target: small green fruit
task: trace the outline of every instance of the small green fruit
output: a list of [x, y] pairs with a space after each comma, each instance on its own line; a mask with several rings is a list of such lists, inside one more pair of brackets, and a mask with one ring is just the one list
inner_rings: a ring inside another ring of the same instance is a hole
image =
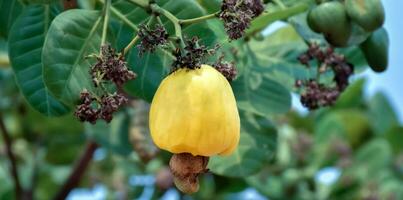
[[381, 72], [385, 71], [388, 65], [388, 55], [389, 43], [389, 39], [387, 31], [383, 28], [381, 28], [371, 34], [371, 36], [364, 42], [360, 45], [360, 47], [368, 63], [372, 70], [376, 72]]
[[337, 1], [323, 3], [311, 10], [308, 14], [308, 24], [312, 30], [319, 33], [323, 33], [328, 42], [333, 45], [338, 47], [342, 46], [346, 46], [350, 37], [351, 31], [351, 25], [349, 20], [345, 9], [343, 4]]
[[382, 4], [381, 0], [346, 0], [345, 3], [347, 12], [349, 17], [367, 31], [371, 32], [379, 28], [383, 25], [385, 19], [385, 15], [384, 8]]

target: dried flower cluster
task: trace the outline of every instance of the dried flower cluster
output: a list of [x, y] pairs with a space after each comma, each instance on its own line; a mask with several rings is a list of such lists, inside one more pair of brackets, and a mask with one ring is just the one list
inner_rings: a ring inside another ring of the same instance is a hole
[[264, 10], [264, 3], [260, 0], [224, 0], [221, 7], [221, 11], [219, 15], [220, 19], [224, 22], [224, 27], [231, 40], [235, 40], [241, 38], [246, 30], [249, 26], [253, 18], [254, 18], [261, 14]]
[[185, 68], [194, 69], [198, 68], [202, 65], [204, 60], [207, 55], [211, 55], [215, 53], [219, 46], [215, 46], [215, 48], [213, 49], [208, 49], [205, 45], [201, 45], [199, 44], [199, 40], [196, 36], [191, 39], [185, 41], [186, 45], [184, 49], [184, 51], [182, 51], [178, 48], [174, 53], [175, 58], [176, 58], [172, 64], [173, 69], [172, 72], [180, 68]]
[[116, 53], [114, 49], [108, 44], [101, 46], [101, 56], [97, 57], [97, 61], [93, 67], [91, 67], [90, 72], [95, 87], [97, 87], [104, 81], [112, 81], [117, 87], [121, 87], [124, 83], [135, 78], [136, 74], [128, 69], [127, 63], [124, 59], [124, 57]]
[[237, 74], [237, 71], [234, 62], [230, 62], [224, 61], [224, 55], [220, 56], [220, 57], [217, 62], [213, 64], [213, 68], [214, 67], [222, 74], [226, 77], [228, 81], [232, 81], [236, 78]]
[[98, 119], [102, 119], [109, 123], [113, 117], [113, 113], [117, 111], [120, 107], [128, 102], [127, 98], [121, 94], [116, 93], [109, 95], [102, 96], [101, 100], [99, 100], [94, 97], [86, 90], [81, 93], [80, 98], [81, 104], [77, 106], [76, 110], [74, 114], [80, 121], [85, 122], [89, 122], [95, 124]]
[[139, 26], [139, 28], [138, 35], [140, 39], [140, 43], [138, 46], [139, 52], [139, 56], [142, 56], [144, 53], [149, 52], [154, 52], [158, 46], [167, 44], [168, 39], [169, 35], [164, 26], [158, 24], [152, 29], [147, 25], [143, 25], [145, 24]]
[[318, 73], [324, 73], [329, 70], [333, 71], [334, 76], [333, 80], [336, 84], [333, 86], [328, 86], [318, 82], [320, 81], [315, 79], [305, 80], [297, 80], [295, 85], [299, 88], [305, 88], [305, 91], [301, 95], [301, 103], [306, 107], [310, 109], [315, 109], [326, 106], [333, 105], [341, 94], [349, 84], [348, 79], [353, 73], [353, 65], [352, 65], [346, 61], [345, 57], [334, 52], [333, 48], [328, 48], [323, 50], [316, 44], [311, 44], [306, 52], [299, 56], [298, 60], [303, 64], [309, 68], [312, 60], [315, 60], [318, 65]]
[[128, 102], [128, 98], [119, 93], [109, 94], [103, 85], [107, 82], [112, 82], [118, 89], [122, 87], [124, 83], [135, 78], [136, 74], [128, 69], [127, 64], [122, 56], [116, 53], [114, 49], [108, 44], [101, 46], [100, 56], [96, 56], [97, 62], [91, 67], [90, 72], [95, 87], [101, 89], [102, 93], [101, 97], [97, 97], [85, 89], [80, 93], [80, 103], [76, 108], [74, 115], [82, 122], [88, 122], [95, 124], [97, 119], [102, 119], [109, 123], [113, 117], [113, 113], [117, 111], [120, 107]]
[[81, 104], [77, 106], [74, 114], [81, 122], [87, 121], [94, 124], [98, 118], [99, 112], [99, 110], [93, 107], [96, 107], [92, 104], [95, 99], [96, 98], [92, 97], [90, 93], [86, 90], [85, 90], [81, 92], [80, 97]]

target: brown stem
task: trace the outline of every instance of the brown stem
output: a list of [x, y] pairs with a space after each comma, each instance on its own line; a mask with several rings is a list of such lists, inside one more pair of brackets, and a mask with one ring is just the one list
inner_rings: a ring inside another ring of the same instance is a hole
[[77, 0], [63, 0], [63, 4], [64, 10], [74, 9], [78, 7]]
[[20, 182], [20, 181], [17, 168], [17, 164], [15, 156], [12, 150], [12, 142], [8, 132], [5, 126], [1, 113], [0, 114], [0, 127], [2, 135], [5, 145], [6, 149], [6, 153], [9, 159], [11, 164], [11, 169], [10, 167], [11, 174], [14, 180], [15, 190], [15, 198], [17, 199], [21, 199], [22, 189]]
[[208, 171], [207, 167], [209, 159], [209, 157], [199, 156], [194, 156], [189, 153], [181, 153], [179, 154], [174, 154], [171, 158], [169, 164], [174, 180], [174, 182], [177, 188], [184, 193], [189, 194], [196, 193], [199, 189], [199, 183], [198, 176]]
[[76, 163], [70, 175], [53, 199], [56, 200], [64, 200], [70, 192], [73, 189], [78, 185], [91, 160], [92, 160], [93, 155], [98, 146], [98, 144], [93, 141], [89, 141], [86, 146], [86, 148], [83, 154]]

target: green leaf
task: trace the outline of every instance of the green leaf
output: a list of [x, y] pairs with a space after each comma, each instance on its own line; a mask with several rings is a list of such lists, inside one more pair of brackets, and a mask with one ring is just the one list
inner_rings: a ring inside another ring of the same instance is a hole
[[9, 51], [10, 59], [17, 81], [24, 96], [31, 106], [41, 113], [48, 116], [58, 116], [68, 113], [69, 109], [50, 95], [48, 88], [45, 86], [42, 74], [42, 64], [41, 55], [46, 33], [51, 21], [59, 12], [57, 5], [30, 5], [25, 7], [19, 18], [15, 22], [10, 32], [9, 43]]
[[0, 28], [0, 36], [8, 37], [7, 36], [10, 29], [14, 22], [21, 12], [23, 7], [23, 4], [18, 0], [0, 0]]
[[214, 173], [226, 176], [235, 177], [244, 177], [258, 172], [270, 159], [274, 157], [274, 153], [276, 146], [276, 131], [271, 123], [267, 119], [249, 114], [241, 114], [241, 134], [239, 146], [232, 155], [225, 157], [218, 156], [210, 158], [209, 169]]
[[288, 89], [292, 91], [295, 90], [295, 81], [298, 79], [309, 79], [313, 73], [300, 64], [297, 59], [300, 54], [307, 50], [307, 46], [292, 26], [286, 26], [276, 31], [267, 37], [262, 41], [250, 41], [251, 50], [255, 56], [253, 60], [255, 63], [248, 65], [265, 76], [270, 78], [280, 83]]
[[397, 115], [393, 107], [390, 102], [387, 98], [383, 93], [376, 93], [371, 99], [368, 106], [369, 106], [369, 115], [373, 123], [371, 123], [375, 131], [375, 133], [379, 134], [383, 134], [384, 133], [394, 126], [398, 124], [398, 120]]
[[[166, 51], [159, 50], [154, 53], [148, 53], [139, 58], [138, 53], [138, 49], [134, 46], [127, 58], [130, 67], [138, 76], [135, 80], [129, 81], [126, 85], [125, 90], [130, 94], [141, 98], [151, 103], [152, 98], [162, 79], [169, 73], [172, 60]], [[118, 38], [117, 45], [118, 49], [121, 49], [125, 47], [136, 33], [134, 26], [147, 22], [149, 18], [149, 14], [143, 9], [136, 6], [126, 1], [116, 1], [112, 4], [114, 17], [125, 23], [120, 26], [115, 32]], [[180, 0], [158, 0], [157, 4], [170, 12], [180, 19], [185, 19], [197, 17], [204, 15], [205, 13], [198, 3], [194, 1]], [[203, 22], [183, 27], [183, 34], [187, 37], [198, 36], [205, 45], [211, 45], [216, 38], [214, 32], [209, 27], [206, 22]], [[174, 28], [171, 22], [166, 19], [165, 17], [161, 16], [162, 22], [170, 34], [174, 33]], [[131, 23], [128, 25], [128, 21]]]
[[213, 13], [216, 12], [220, 10], [222, 1], [220, 0], [197, 0], [197, 1], [200, 5], [202, 7], [209, 13]]
[[232, 86], [237, 102], [239, 108], [243, 110], [264, 116], [268, 116], [272, 114], [277, 114], [287, 112], [291, 106], [291, 96], [287, 89], [277, 82], [269, 78], [265, 77], [260, 74], [255, 72], [251, 72], [251, 74], [246, 75], [239, 77], [236, 81], [232, 82]]
[[93, 87], [89, 73], [89, 68], [94, 60], [92, 59], [85, 59], [86, 55], [99, 52], [99, 48], [101, 43], [101, 21], [100, 12], [96, 11], [80, 10], [74, 9], [62, 13], [53, 20], [46, 37], [42, 55], [44, 75], [45, 83], [52, 95], [68, 105], [74, 104], [78, 99], [81, 91], [85, 88], [91, 91]]
[[295, 82], [294, 78], [297, 77], [301, 78], [306, 76], [306, 71], [304, 67], [287, 60], [293, 60], [299, 50], [304, 44], [292, 28], [293, 27], [286, 27], [272, 34], [263, 41], [251, 41], [244, 52], [239, 48], [240, 53], [243, 57], [243, 62], [238, 62], [237, 65], [241, 75], [231, 84], [238, 103], [238, 108], [261, 115], [266, 116], [273, 114], [283, 113], [288, 111], [291, 106], [291, 96], [289, 90], [292, 89]]
[[94, 140], [103, 147], [107, 149], [112, 152], [116, 153], [123, 156], [128, 156], [132, 151], [132, 147], [129, 141], [129, 118], [123, 113], [119, 113], [114, 115], [114, 119], [109, 124], [99, 119], [95, 125], [87, 123], [85, 125], [85, 130], [87, 137], [88, 137]]
[[78, 3], [79, 8], [91, 10], [95, 9], [96, 5], [96, 2], [98, 1], [94, 0], [77, 0], [77, 5]]
[[308, 5], [304, 3], [301, 3], [290, 7], [266, 13], [263, 14], [258, 17], [252, 21], [250, 28], [246, 31], [246, 36], [250, 36], [251, 35], [262, 30], [272, 23], [276, 21], [286, 19], [294, 15], [304, 12], [308, 9]]

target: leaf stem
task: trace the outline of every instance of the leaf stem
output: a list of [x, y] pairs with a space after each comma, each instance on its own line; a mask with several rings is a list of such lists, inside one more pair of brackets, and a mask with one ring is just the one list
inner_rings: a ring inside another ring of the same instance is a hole
[[202, 22], [209, 19], [216, 18], [219, 14], [219, 12], [215, 12], [217, 13], [208, 14], [210, 15], [205, 15], [200, 17], [189, 19], [178, 20], [181, 25], [185, 25], [197, 23]]
[[[123, 53], [123, 56], [127, 55], [128, 51], [139, 41], [140, 38], [137, 34], [131, 41], [124, 49], [122, 55]], [[147, 23], [148, 26], [151, 26], [154, 21], [155, 21], [156, 17], [155, 15], [151, 15], [151, 16]]]
[[86, 146], [86, 148], [83, 154], [77, 161], [70, 175], [64, 184], [53, 199], [56, 200], [64, 200], [70, 192], [73, 189], [79, 184], [80, 180], [81, 179], [91, 160], [95, 151], [98, 147], [98, 144], [93, 141], [89, 141]]
[[182, 48], [186, 47], [185, 46], [184, 40], [182, 34], [182, 29], [180, 24], [180, 20], [171, 13], [170, 12], [154, 3], [150, 5], [151, 10], [155, 13], [163, 15], [169, 20], [173, 23], [175, 31], [175, 36], [177, 37], [177, 41]]
[[149, 8], [149, 4], [150, 4], [148, 0], [130, 0], [128, 1], [139, 6], [146, 9]]
[[15, 197], [16, 199], [20, 199], [23, 191], [21, 185], [18, 172], [16, 158], [12, 150], [12, 142], [9, 134], [5, 126], [3, 118], [0, 112], [0, 128], [5, 145], [6, 149], [6, 153], [11, 165], [10, 168], [11, 174], [13, 178], [14, 182], [15, 192]]
[[107, 30], [109, 21], [110, 11], [111, 0], [106, 0], [105, 4], [104, 5], [104, 21], [102, 34], [101, 45], [104, 45], [106, 42]]
[[140, 39], [138, 35], [136, 35], [131, 41], [124, 49], [123, 52], [123, 56], [126, 56], [128, 52], [139, 40]]

